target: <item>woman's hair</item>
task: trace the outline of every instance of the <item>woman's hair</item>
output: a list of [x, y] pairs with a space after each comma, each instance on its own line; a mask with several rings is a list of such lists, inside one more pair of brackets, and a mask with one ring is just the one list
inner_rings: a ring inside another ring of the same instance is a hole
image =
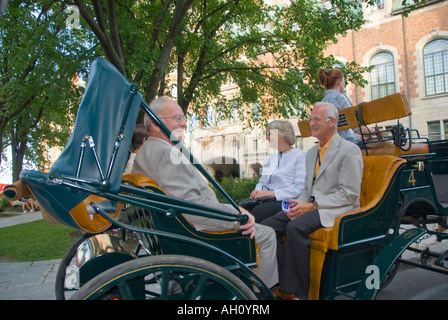
[[294, 145], [296, 141], [296, 139], [294, 129], [291, 123], [287, 120], [274, 120], [267, 125], [267, 132], [268, 132], [273, 129], [278, 131], [279, 136], [283, 136], [284, 137], [286, 142], [290, 145]]
[[146, 127], [144, 124], [137, 124], [135, 127], [133, 134], [133, 136], [131, 142], [133, 151], [134, 151], [140, 148], [142, 145], [145, 139], [147, 139], [149, 135], [148, 134]]
[[333, 88], [338, 80], [339, 79], [343, 77], [343, 74], [341, 70], [337, 69], [323, 70], [325, 69], [319, 69], [318, 74], [319, 83], [327, 89], [329, 89]]

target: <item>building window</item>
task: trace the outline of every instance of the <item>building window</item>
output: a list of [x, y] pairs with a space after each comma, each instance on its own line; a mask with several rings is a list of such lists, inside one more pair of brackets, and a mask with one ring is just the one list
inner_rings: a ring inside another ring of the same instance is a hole
[[231, 100], [230, 103], [230, 113], [228, 118], [229, 122], [229, 124], [235, 124], [239, 123], [238, 114], [238, 108], [239, 108], [237, 100]]
[[448, 139], [448, 120], [444, 120], [444, 129], [445, 139]]
[[384, 9], [384, 0], [376, 0], [374, 3], [370, 4], [366, 4], [366, 13], [371, 13], [380, 9]]
[[258, 139], [253, 139], [252, 142], [252, 150], [254, 150], [256, 152], [258, 149]]
[[371, 98], [372, 100], [380, 98], [395, 93], [395, 83], [394, 66], [394, 62], [392, 54], [386, 52], [382, 52], [373, 56], [370, 61], [370, 65], [375, 67], [371, 73]]
[[257, 102], [252, 104], [252, 117], [255, 122], [257, 122], [261, 120], [260, 111], [260, 104]]
[[428, 136], [429, 140], [433, 141], [436, 140], [440, 140], [442, 139], [441, 134], [440, 122], [438, 121], [432, 121], [434, 122], [429, 122], [427, 123], [428, 127]]
[[440, 39], [429, 42], [423, 49], [424, 69], [425, 75], [426, 95], [428, 96], [442, 94], [448, 92], [448, 40]]

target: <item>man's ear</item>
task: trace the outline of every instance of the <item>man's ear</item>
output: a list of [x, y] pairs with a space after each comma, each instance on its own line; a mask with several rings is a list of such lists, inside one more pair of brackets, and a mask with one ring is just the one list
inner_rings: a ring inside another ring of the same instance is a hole
[[156, 125], [154, 121], [151, 121], [149, 131], [150, 136], [155, 137], [166, 140], [167, 138], [166, 136], [159, 126]]
[[157, 132], [161, 132], [161, 129], [156, 125], [154, 121], [151, 121], [150, 123], [148, 132], [151, 134], [153, 134]]
[[337, 128], [338, 124], [338, 119], [332, 118], [330, 118], [330, 121], [329, 119], [331, 127], [336, 128]]

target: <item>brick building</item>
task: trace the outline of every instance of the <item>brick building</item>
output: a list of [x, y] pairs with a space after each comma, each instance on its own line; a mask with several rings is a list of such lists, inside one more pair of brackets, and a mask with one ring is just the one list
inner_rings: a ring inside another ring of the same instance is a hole
[[402, 0], [385, 0], [378, 6], [373, 7], [365, 5], [363, 9], [366, 19], [370, 20], [360, 31], [350, 32], [344, 37], [340, 37], [339, 42], [328, 48], [326, 54], [332, 54], [342, 62], [354, 61], [363, 66], [375, 66], [374, 71], [364, 76], [370, 83], [364, 88], [356, 87], [352, 84], [348, 85], [346, 90], [354, 104], [375, 99], [390, 94], [403, 91], [407, 93], [410, 103], [412, 114], [408, 119], [401, 119], [404, 125], [419, 131], [422, 136], [428, 136], [432, 139], [448, 139], [448, 1], [428, 1], [423, 8], [413, 11], [406, 17], [402, 15]]
[[[375, 66], [374, 71], [363, 76], [369, 83], [365, 88], [357, 87], [350, 83], [345, 88], [354, 105], [402, 91], [407, 93], [411, 107], [412, 115], [399, 121], [406, 127], [418, 130], [421, 136], [433, 139], [448, 139], [448, 18], [448, 1], [427, 1], [424, 7], [411, 12], [406, 18], [403, 14], [402, 0], [385, 0], [377, 2], [376, 6], [363, 5], [363, 11], [368, 21], [361, 30], [339, 37], [338, 42], [327, 49], [326, 54], [332, 54], [343, 63], [354, 61], [363, 66]], [[258, 173], [265, 160], [273, 150], [269, 149], [264, 130], [260, 129], [244, 133], [241, 125], [236, 122], [230, 121], [205, 130], [192, 130], [187, 139], [187, 144], [200, 162], [204, 163], [207, 169], [217, 178], [230, 175], [242, 177], [248, 177]], [[306, 151], [316, 143], [314, 137], [301, 139], [297, 124], [297, 119], [290, 119], [296, 130], [298, 147]], [[221, 88], [231, 99], [233, 87]], [[396, 124], [395, 120], [381, 124], [385, 126]]]

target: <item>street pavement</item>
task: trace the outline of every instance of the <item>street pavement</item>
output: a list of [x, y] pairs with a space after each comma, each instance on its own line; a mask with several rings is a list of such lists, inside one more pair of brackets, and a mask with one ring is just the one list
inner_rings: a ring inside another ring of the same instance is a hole
[[[11, 262], [0, 262], [0, 300], [55, 300], [55, 280], [60, 261], [60, 259], [47, 261], [9, 263]], [[391, 283], [383, 290], [378, 295], [377, 300], [405, 300], [414, 298], [423, 299], [434, 299], [438, 297], [444, 299], [448, 299], [448, 276], [442, 274], [408, 266], [401, 266], [397, 274]], [[36, 212], [8, 218], [0, 218], [0, 232], [3, 227], [9, 226], [20, 223], [25, 223], [42, 219], [40, 212]], [[437, 243], [433, 237], [424, 240], [422, 245], [428, 246], [437, 251], [448, 249], [446, 243]], [[431, 295], [431, 290], [436, 293]]]
[[55, 300], [55, 281], [60, 259], [56, 260], [31, 262], [5, 263], [0, 263], [0, 300]]

